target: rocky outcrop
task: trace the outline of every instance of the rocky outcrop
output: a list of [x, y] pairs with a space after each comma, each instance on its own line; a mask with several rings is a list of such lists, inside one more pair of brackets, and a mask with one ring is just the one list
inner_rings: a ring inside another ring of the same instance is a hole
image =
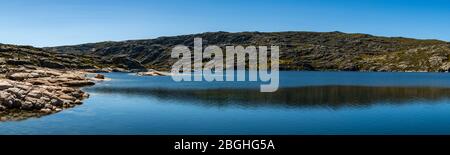
[[82, 104], [82, 100], [88, 97], [88, 95], [80, 90], [75, 88], [55, 86], [38, 85], [34, 85], [30, 83], [26, 82], [20, 82], [2, 79], [1, 82], [4, 83], [8, 83], [12, 86], [8, 88], [0, 90], [0, 110], [4, 111], [13, 109], [20, 110], [35, 111], [39, 112], [48, 113], [58, 112], [63, 109], [73, 107], [76, 105]]
[[449, 72], [450, 70], [450, 62], [445, 62], [447, 63], [443, 63], [440, 68], [440, 71], [443, 72]]
[[32, 69], [20, 68], [13, 68], [6, 74], [6, 78], [11, 80], [28, 82], [37, 85], [57, 86], [72, 87], [79, 87], [93, 85], [96, 84], [84, 77], [85, 73], [79, 71], [73, 70], [64, 71], [51, 69], [41, 68]]
[[42, 49], [28, 46], [20, 46], [0, 44], [0, 121], [6, 121], [21, 120], [32, 117], [38, 117], [58, 112], [64, 109], [73, 107], [82, 103], [89, 95], [79, 89], [81, 87], [95, 85], [94, 81], [101, 81], [105, 79], [99, 79], [93, 80], [86, 77], [86, 73], [81, 70], [90, 69], [106, 68], [103, 63], [99, 63], [101, 59], [94, 57], [71, 54], [62, 54], [49, 52]]
[[154, 70], [150, 70], [152, 69], [149, 70], [145, 72], [140, 72], [136, 73], [136, 75], [141, 76], [171, 76], [171, 73], [158, 71]]
[[[72, 70], [58, 70], [38, 67], [32, 68], [18, 67], [20, 68], [8, 68], [7, 75], [2, 80], [0, 77], [0, 120], [3, 121], [20, 119], [25, 119], [26, 117], [22, 115], [17, 115], [23, 113], [28, 115], [26, 116], [40, 116], [55, 113], [67, 108], [70, 108], [82, 104], [83, 99], [89, 98], [88, 94], [80, 90], [79, 87], [94, 85], [95, 83], [85, 77], [85, 73], [80, 71]], [[10, 115], [3, 115], [5, 114], [14, 114], [18, 117], [13, 117]]]
[[105, 76], [102, 74], [96, 74], [95, 78], [98, 79], [105, 79]]

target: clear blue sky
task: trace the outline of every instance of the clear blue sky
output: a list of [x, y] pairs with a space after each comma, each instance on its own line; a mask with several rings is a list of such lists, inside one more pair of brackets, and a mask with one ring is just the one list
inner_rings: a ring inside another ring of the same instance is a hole
[[126, 0], [4, 0], [0, 0], [0, 43], [31, 45], [39, 47], [74, 44], [113, 40], [143, 39], [167, 36], [213, 31], [228, 31], [232, 32], [247, 31], [262, 31], [266, 32], [281, 31], [336, 31], [366, 33], [387, 36], [401, 36], [428, 39], [432, 38], [450, 41], [450, 1], [446, 0], [294, 0]]

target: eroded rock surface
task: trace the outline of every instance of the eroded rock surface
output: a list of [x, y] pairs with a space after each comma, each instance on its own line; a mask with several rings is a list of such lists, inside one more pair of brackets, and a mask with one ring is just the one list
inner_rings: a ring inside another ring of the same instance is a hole
[[25, 68], [27, 67], [21, 67], [19, 68], [8, 68], [3, 78], [0, 78], [0, 121], [19, 120], [26, 119], [28, 116], [33, 117], [55, 113], [67, 108], [70, 108], [82, 104], [83, 99], [89, 98], [88, 94], [80, 90], [79, 87], [94, 85], [95, 83], [90, 80], [86, 77], [84, 72], [73, 70], [59, 70], [36, 67]]

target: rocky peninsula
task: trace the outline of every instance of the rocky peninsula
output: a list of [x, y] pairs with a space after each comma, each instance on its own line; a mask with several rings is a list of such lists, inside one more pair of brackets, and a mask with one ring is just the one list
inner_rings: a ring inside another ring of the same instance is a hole
[[79, 88], [87, 86], [93, 86], [95, 82], [104, 80], [106, 78], [99, 75], [93, 78], [88, 78], [85, 69], [96, 68], [88, 63], [83, 63], [83, 61], [93, 60], [95, 58], [83, 57], [77, 57], [73, 55], [59, 54], [44, 51], [38, 48], [24, 46], [6, 45], [0, 44], [0, 121], [8, 121], [21, 120], [33, 117], [38, 117], [51, 114], [56, 113], [68, 108], [74, 107], [83, 103], [83, 100], [90, 96]]
[[[72, 70], [57, 70], [53, 69], [28, 66], [30, 67], [8, 68], [2, 68], [2, 70], [6, 70], [6, 74], [2, 74], [0, 80], [0, 113], [6, 114], [19, 111], [25, 111], [28, 113], [34, 113], [37, 115], [45, 115], [55, 113], [67, 108], [70, 108], [83, 103], [83, 99], [89, 98], [89, 95], [79, 89], [81, 87], [94, 85], [95, 83], [87, 78], [85, 72]], [[22, 117], [15, 118], [0, 114], [0, 121], [3, 121], [13, 119], [21, 119]]]

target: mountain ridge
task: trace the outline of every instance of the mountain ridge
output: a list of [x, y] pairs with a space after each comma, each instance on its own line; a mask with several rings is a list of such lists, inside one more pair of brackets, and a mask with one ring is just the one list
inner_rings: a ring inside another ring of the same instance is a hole
[[281, 32], [244, 32], [232, 33], [220, 31], [176, 36], [160, 37], [153, 39], [147, 39], [120, 41], [111, 41], [68, 46], [48, 47], [42, 49], [57, 53], [69, 53], [100, 57], [104, 59], [111, 59], [119, 55], [125, 57], [135, 60], [148, 68], [160, 70], [169, 70], [172, 64], [178, 60], [170, 58], [171, 48], [177, 45], [185, 45], [193, 48], [194, 38], [201, 37], [204, 45], [216, 45], [223, 47], [230, 45], [235, 46], [239, 45], [246, 46], [267, 46], [276, 45], [280, 46], [280, 70], [316, 70], [321, 71], [326, 70], [349, 71], [412, 71], [419, 72], [426, 71], [430, 72], [449, 71], [450, 67], [450, 43], [445, 41], [430, 39], [418, 39], [399, 37], [384, 37], [360, 33], [324, 32], [291, 31]]

